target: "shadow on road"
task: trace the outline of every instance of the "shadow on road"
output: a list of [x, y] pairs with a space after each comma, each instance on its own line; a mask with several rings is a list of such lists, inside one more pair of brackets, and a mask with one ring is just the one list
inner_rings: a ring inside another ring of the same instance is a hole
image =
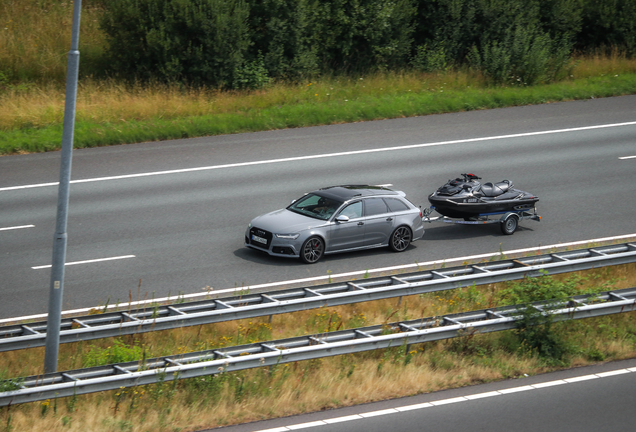
[[[323, 256], [317, 264], [304, 264], [297, 258], [274, 257], [267, 254], [267, 253], [245, 247], [236, 249], [233, 253], [236, 257], [257, 264], [281, 267], [296, 266], [305, 267], [303, 266], [315, 267], [319, 267], [330, 262], [343, 262], [360, 258], [372, 258], [376, 256], [393, 253], [387, 247], [383, 247], [353, 252], [336, 253]], [[408, 246], [404, 254], [408, 254], [409, 251], [417, 249], [417, 243], [422, 242], [420, 240]]]
[[[437, 241], [460, 240], [464, 239], [468, 240], [472, 239], [488, 237], [499, 237], [503, 238], [507, 237], [502, 233], [498, 224], [463, 225], [459, 224], [454, 225], [450, 224], [444, 224], [444, 226], [437, 226], [429, 227], [425, 224], [425, 233], [423, 238], [419, 242]], [[519, 225], [514, 235], [523, 232], [533, 232], [534, 229]]]

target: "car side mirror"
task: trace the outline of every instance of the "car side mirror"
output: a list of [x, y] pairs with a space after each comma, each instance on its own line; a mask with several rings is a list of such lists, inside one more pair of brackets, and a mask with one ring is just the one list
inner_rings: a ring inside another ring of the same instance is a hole
[[339, 215], [336, 219], [336, 221], [342, 223], [347, 222], [349, 221], [349, 217], [344, 215]]
[[298, 200], [294, 199], [293, 199], [290, 204], [292, 204], [296, 202]]

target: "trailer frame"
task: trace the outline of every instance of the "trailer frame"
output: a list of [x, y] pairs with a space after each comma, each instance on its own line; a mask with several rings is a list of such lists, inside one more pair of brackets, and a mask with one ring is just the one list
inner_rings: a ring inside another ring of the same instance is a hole
[[517, 229], [521, 220], [531, 219], [538, 222], [541, 221], [541, 216], [537, 214], [536, 207], [529, 209], [510, 210], [506, 211], [478, 214], [469, 218], [459, 219], [461, 218], [453, 218], [446, 216], [441, 216], [431, 217], [431, 214], [436, 210], [434, 206], [422, 210], [422, 221], [427, 223], [440, 222], [453, 224], [472, 225], [490, 224], [499, 223], [501, 231], [504, 235], [512, 235]]

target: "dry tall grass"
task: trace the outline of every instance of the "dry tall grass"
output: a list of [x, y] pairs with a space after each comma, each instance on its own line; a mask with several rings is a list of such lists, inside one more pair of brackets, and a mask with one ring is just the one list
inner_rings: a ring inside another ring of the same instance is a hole
[[[276, 84], [259, 91], [245, 92], [208, 89], [186, 89], [176, 86], [154, 85], [127, 85], [113, 81], [81, 80], [79, 85], [76, 117], [78, 121], [85, 120], [100, 123], [118, 124], [132, 120], [173, 119], [225, 113], [237, 113], [299, 103], [354, 100], [367, 97], [380, 98], [392, 95], [406, 95], [410, 93], [456, 91], [485, 86], [481, 76], [464, 71], [453, 71], [443, 74], [427, 74], [411, 72], [394, 75], [377, 74], [359, 78], [325, 78], [318, 81], [298, 84]], [[10, 87], [0, 93], [0, 130], [12, 130], [55, 125], [63, 122], [65, 92], [62, 86], [50, 83], [25, 87]], [[629, 59], [616, 54], [609, 58], [598, 56], [577, 58], [573, 63], [570, 75], [572, 79], [636, 72], [636, 59]]]
[[[76, 119], [103, 123], [116, 123], [134, 120], [169, 119], [216, 114], [241, 112], [298, 103], [353, 99], [370, 96], [375, 97], [412, 92], [433, 91], [439, 89], [464, 88], [472, 82], [477, 85], [480, 78], [471, 78], [466, 73], [456, 72], [446, 76], [412, 73], [395, 76], [375, 75], [358, 79], [345, 78], [331, 79], [301, 84], [275, 84], [263, 90], [250, 92], [222, 91], [207, 89], [185, 89], [177, 86], [155, 85], [128, 85], [112, 81], [83, 80], [79, 82]], [[0, 92], [0, 130], [10, 130], [54, 125], [63, 123], [65, 91], [60, 85], [49, 84], [25, 88], [15, 87]]]
[[[0, 428], [24, 431], [172, 431], [176, 427], [186, 431], [332, 408], [503, 379], [535, 374], [554, 369], [524, 350], [510, 352], [514, 338], [510, 332], [470, 336], [413, 346], [406, 352], [404, 347], [281, 365], [271, 369], [264, 368], [182, 381], [22, 405], [0, 410]], [[498, 305], [497, 293], [507, 285], [498, 284], [403, 298], [401, 302], [394, 299], [274, 316], [271, 324], [265, 319], [246, 320], [153, 333], [126, 338], [128, 343], [144, 344], [149, 357], [326, 331], [352, 326], [378, 324]], [[561, 323], [558, 330], [578, 350], [570, 359], [572, 367], [589, 364], [602, 359], [613, 360], [636, 356], [634, 313]], [[614, 289], [634, 286], [636, 282], [636, 264], [631, 264], [581, 273], [587, 278], [581, 289], [598, 288], [610, 279]], [[14, 375], [38, 374], [42, 364], [43, 348], [0, 354], [0, 364]], [[60, 355], [60, 370], [80, 367], [91, 347], [107, 348], [113, 340], [99, 340], [90, 343], [62, 345]], [[562, 279], [570, 276], [561, 275], [554, 278]]]
[[[67, 64], [67, 54], [70, 49], [73, 12], [73, 1], [45, 0], [32, 1], [20, 0], [0, 0], [0, 71], [15, 81], [44, 83], [54, 81], [62, 84], [65, 80]], [[104, 36], [98, 27], [99, 10], [95, 2], [84, 0], [80, 30], [80, 52], [90, 55], [104, 46]]]

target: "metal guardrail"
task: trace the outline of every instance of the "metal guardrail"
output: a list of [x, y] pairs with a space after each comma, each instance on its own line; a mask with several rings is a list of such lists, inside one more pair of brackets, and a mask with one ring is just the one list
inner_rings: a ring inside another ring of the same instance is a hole
[[[261, 293], [169, 305], [162, 305], [135, 311], [122, 311], [62, 319], [59, 343], [66, 343], [227, 321], [286, 313], [325, 307], [413, 295], [470, 286], [539, 276], [546, 272], [555, 274], [636, 262], [636, 244], [624, 243], [616, 245], [590, 248], [462, 266], [347, 282]], [[0, 326], [0, 352], [43, 346], [46, 338], [46, 321], [34, 323]]]
[[[353, 329], [217, 349], [132, 362], [54, 373], [14, 380], [21, 388], [17, 390], [0, 393], [0, 406], [29, 402], [102, 391], [228, 372], [385, 348], [405, 346], [408, 350], [408, 345], [456, 337], [471, 332], [485, 333], [513, 329], [521, 317], [518, 305], [488, 310], [482, 310]], [[534, 303], [533, 307], [558, 321], [584, 318], [636, 311], [636, 288], [610, 291], [593, 296], [574, 296], [566, 303], [556, 304], [552, 301]]]

